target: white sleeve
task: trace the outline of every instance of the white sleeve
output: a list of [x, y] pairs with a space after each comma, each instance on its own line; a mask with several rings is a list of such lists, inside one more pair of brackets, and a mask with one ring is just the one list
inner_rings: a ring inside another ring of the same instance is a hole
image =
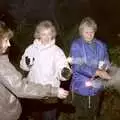
[[62, 49], [59, 48], [57, 51], [56, 56], [56, 60], [55, 58], [56, 65], [57, 75], [58, 79], [62, 81], [66, 81], [68, 79], [66, 79], [63, 77], [62, 77], [61, 73], [63, 68], [66, 67], [70, 69], [68, 64], [67, 59]]

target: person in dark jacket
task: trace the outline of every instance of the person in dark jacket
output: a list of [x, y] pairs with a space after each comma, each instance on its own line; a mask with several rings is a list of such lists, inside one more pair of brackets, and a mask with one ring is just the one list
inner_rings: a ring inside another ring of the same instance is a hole
[[93, 120], [96, 116], [100, 99], [100, 95], [103, 90], [103, 87], [101, 83], [100, 85], [100, 79], [112, 79], [106, 71], [109, 69], [110, 65], [109, 59], [106, 46], [104, 43], [94, 37], [95, 33], [97, 29], [97, 25], [93, 19], [89, 17], [85, 17], [81, 22], [79, 27], [79, 31], [80, 37], [76, 40], [73, 41], [70, 51], [70, 55], [72, 59], [72, 69], [73, 73], [71, 85], [71, 90], [73, 94], [73, 104], [76, 108], [75, 120], [80, 120], [78, 119], [87, 120]]

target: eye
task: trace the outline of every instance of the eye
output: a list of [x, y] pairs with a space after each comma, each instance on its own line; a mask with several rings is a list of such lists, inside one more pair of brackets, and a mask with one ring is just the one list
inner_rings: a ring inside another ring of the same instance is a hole
[[37, 38], [39, 40], [42, 38]]

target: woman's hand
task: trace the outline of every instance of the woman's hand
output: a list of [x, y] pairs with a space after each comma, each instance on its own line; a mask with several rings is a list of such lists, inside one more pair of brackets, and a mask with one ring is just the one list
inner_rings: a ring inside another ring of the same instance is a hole
[[64, 88], [60, 88], [58, 89], [58, 93], [57, 97], [61, 99], [65, 99], [68, 95], [69, 92], [63, 89]]
[[101, 77], [99, 78], [110, 80], [111, 78], [111, 76], [104, 70], [97, 70], [95, 75]]

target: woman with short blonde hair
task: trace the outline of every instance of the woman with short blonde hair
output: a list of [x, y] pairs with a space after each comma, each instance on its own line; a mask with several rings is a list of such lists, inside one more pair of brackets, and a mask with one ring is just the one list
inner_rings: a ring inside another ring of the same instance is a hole
[[54, 25], [53, 25], [51, 21], [47, 20], [40, 22], [36, 27], [35, 33], [34, 34], [34, 38], [37, 39], [40, 37], [40, 32], [44, 29], [51, 29], [52, 38], [54, 39], [56, 36], [56, 29]]
[[79, 34], [82, 35], [82, 30], [83, 32], [84, 27], [89, 27], [93, 29], [95, 33], [97, 30], [97, 25], [95, 21], [91, 18], [89, 17], [87, 17], [83, 19], [80, 24], [78, 30], [79, 28]]

